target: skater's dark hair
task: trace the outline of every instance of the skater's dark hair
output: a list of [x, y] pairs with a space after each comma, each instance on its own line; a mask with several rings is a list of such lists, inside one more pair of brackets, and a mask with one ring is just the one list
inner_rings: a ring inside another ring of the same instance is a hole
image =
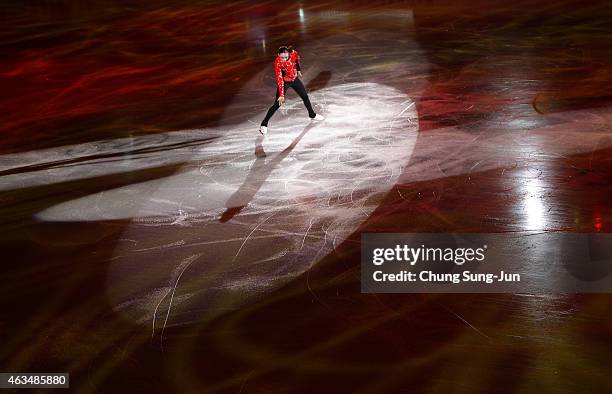
[[282, 46], [278, 49], [278, 53], [280, 56], [280, 54], [285, 52], [289, 53], [293, 52], [293, 47], [291, 46]]

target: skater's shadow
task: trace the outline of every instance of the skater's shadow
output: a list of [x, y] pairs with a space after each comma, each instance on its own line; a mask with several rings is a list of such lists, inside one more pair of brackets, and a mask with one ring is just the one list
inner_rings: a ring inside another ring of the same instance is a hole
[[229, 221], [250, 203], [270, 174], [291, 152], [304, 136], [315, 124], [309, 123], [302, 131], [285, 149], [268, 160], [265, 160], [267, 156], [262, 145], [263, 137], [259, 136], [256, 141], [256, 146], [255, 151], [256, 159], [251, 168], [244, 182], [232, 196], [227, 200], [225, 205], [227, 209], [221, 216], [219, 221], [223, 223]]
[[313, 91], [319, 90], [325, 87], [329, 83], [332, 74], [331, 71], [322, 71], [313, 79], [309, 81], [306, 87], [308, 91], [312, 92]]

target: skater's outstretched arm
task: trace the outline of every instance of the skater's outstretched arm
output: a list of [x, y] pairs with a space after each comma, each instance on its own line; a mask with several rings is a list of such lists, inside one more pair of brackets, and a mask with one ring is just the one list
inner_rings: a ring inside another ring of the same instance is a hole
[[275, 76], [276, 78], [279, 95], [278, 101], [280, 105], [284, 105], [284, 81], [282, 73], [281, 64], [281, 60], [278, 56], [274, 63]]
[[302, 78], [301, 67], [301, 59], [299, 55], [298, 51], [294, 50], [293, 49], [292, 54], [294, 57], [294, 62], [297, 72], [298, 77]]

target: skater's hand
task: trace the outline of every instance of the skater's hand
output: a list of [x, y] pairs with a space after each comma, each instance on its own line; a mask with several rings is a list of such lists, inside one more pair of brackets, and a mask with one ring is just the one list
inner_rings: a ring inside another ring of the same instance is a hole
[[302, 74], [301, 71], [298, 71], [297, 74], [299, 78], [302, 78]]
[[283, 105], [285, 100], [284, 96], [280, 96], [277, 101], [278, 101], [280, 106], [282, 106]]

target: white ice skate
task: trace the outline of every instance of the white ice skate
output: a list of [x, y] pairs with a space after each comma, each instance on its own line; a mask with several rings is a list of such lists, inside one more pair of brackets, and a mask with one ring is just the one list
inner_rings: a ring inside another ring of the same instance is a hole
[[315, 114], [317, 115], [313, 118], [311, 118], [311, 120], [316, 121], [321, 121], [325, 120], [325, 117], [319, 114]]
[[264, 137], [267, 133], [267, 126], [262, 126], [264, 125], [260, 126], [259, 131]]

